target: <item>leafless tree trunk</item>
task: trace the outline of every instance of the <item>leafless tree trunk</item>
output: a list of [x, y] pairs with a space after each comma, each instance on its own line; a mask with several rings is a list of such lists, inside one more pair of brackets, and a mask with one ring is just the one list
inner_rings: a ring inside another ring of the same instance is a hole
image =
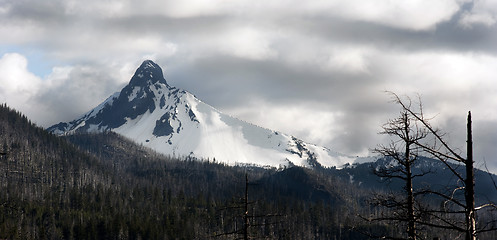
[[[459, 226], [445, 219], [439, 219], [445, 224], [429, 224], [430, 226], [456, 230], [464, 232], [466, 240], [476, 240], [478, 232], [482, 232], [496, 230], [495, 227], [478, 229], [476, 218], [476, 211], [488, 207], [496, 208], [495, 204], [491, 203], [485, 204], [475, 208], [475, 186], [474, 165], [473, 154], [472, 127], [471, 112], [468, 112], [467, 123], [467, 155], [465, 159], [454, 150], [443, 137], [444, 135], [439, 130], [432, 127], [429, 122], [429, 119], [425, 118], [421, 103], [418, 111], [412, 110], [410, 101], [404, 102], [398, 95], [391, 93], [394, 97], [394, 101], [402, 107], [409, 115], [417, 120], [434, 138], [434, 143], [428, 143], [417, 141], [414, 144], [428, 154], [442, 162], [453, 174], [464, 185], [453, 190], [454, 193], [461, 188], [464, 192], [464, 201], [457, 200], [453, 195], [448, 195], [438, 192], [431, 192], [434, 194], [446, 200], [446, 202], [451, 202], [464, 209], [465, 219], [464, 226]], [[462, 164], [465, 168], [465, 176], [457, 171], [452, 163], [457, 163]]]
[[407, 239], [412, 240], [417, 239], [417, 235], [416, 224], [419, 214], [416, 209], [416, 204], [415, 193], [413, 187], [413, 180], [417, 177], [422, 177], [425, 173], [417, 174], [413, 174], [413, 166], [417, 159], [417, 149], [415, 143], [427, 136], [427, 132], [418, 127], [417, 120], [411, 117], [407, 111], [402, 110], [399, 117], [388, 121], [383, 127], [383, 131], [379, 134], [386, 134], [395, 138], [388, 146], [381, 145], [373, 151], [381, 154], [387, 159], [391, 159], [395, 163], [390, 166], [386, 166], [375, 170], [375, 174], [383, 178], [392, 179], [398, 179], [404, 182], [404, 196], [400, 198], [392, 197], [380, 197], [375, 200], [376, 204], [394, 209], [392, 216], [383, 216], [374, 220], [386, 220], [398, 222], [403, 222], [407, 224]]
[[245, 174], [245, 186], [244, 205], [244, 217], [243, 215], [244, 221], [244, 226], [243, 230], [244, 240], [248, 240], [248, 229], [249, 225], [248, 206], [248, 188], [249, 184], [248, 180], [248, 176], [249, 175]]
[[475, 187], [474, 170], [473, 152], [472, 131], [472, 127], [471, 112], [468, 112], [467, 125], [467, 157], [464, 163], [466, 171], [465, 187], [466, 211], [466, 240], [476, 240], [476, 224], [475, 201], [475, 194], [474, 185]]
[[[237, 217], [242, 217], [243, 221], [242, 227], [238, 228], [236, 225], [234, 231], [228, 232], [223, 233], [212, 236], [213, 237], [219, 237], [232, 235], [236, 235], [241, 236], [236, 239], [242, 239], [246, 240], [255, 238], [254, 236], [250, 236], [250, 233], [254, 234], [255, 232], [254, 228], [264, 226], [262, 227], [269, 226], [276, 224], [278, 222], [264, 221], [262, 223], [258, 223], [253, 220], [259, 218], [266, 219], [283, 216], [279, 214], [267, 214], [259, 215], [249, 214], [249, 205], [257, 203], [254, 201], [250, 202], [248, 198], [249, 196], [249, 186], [253, 184], [249, 182], [248, 178], [248, 174], [246, 172], [245, 177], [245, 190], [244, 195], [241, 202], [235, 206], [231, 206], [224, 209], [240, 209], [244, 212]], [[251, 210], [254, 211], [254, 209]]]
[[[416, 240], [416, 233], [415, 222], [416, 222], [414, 210], [414, 205], [413, 182], [412, 166], [413, 160], [411, 160], [411, 146], [413, 143], [410, 138], [409, 121], [405, 121], [404, 126], [405, 140], [406, 138], [405, 149], [405, 157], [406, 165], [405, 163], [406, 173], [406, 186], [405, 186], [407, 194], [407, 202], [408, 224], [407, 232], [408, 234], [408, 239], [412, 240]], [[408, 120], [406, 113], [404, 119]]]

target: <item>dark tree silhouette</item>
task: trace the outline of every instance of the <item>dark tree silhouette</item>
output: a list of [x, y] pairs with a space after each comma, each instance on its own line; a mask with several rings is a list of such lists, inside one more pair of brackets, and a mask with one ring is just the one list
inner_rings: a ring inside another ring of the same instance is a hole
[[[461, 156], [456, 149], [449, 145], [443, 134], [440, 130], [433, 127], [430, 123], [430, 119], [425, 117], [421, 103], [417, 109], [412, 108], [411, 101], [403, 101], [397, 94], [389, 92], [394, 97], [394, 102], [401, 106], [403, 110], [412, 118], [419, 122], [426, 130], [433, 139], [433, 142], [419, 141], [415, 141], [414, 144], [426, 153], [442, 162], [453, 174], [458, 179], [461, 184], [453, 189], [449, 192], [426, 190], [425, 193], [431, 194], [444, 199], [443, 209], [439, 210], [432, 209], [425, 212], [437, 220], [437, 222], [421, 222], [424, 224], [434, 227], [450, 229], [456, 230], [465, 233], [465, 240], [476, 240], [478, 233], [483, 232], [497, 230], [492, 224], [482, 224], [482, 227], [478, 228], [476, 211], [489, 207], [496, 207], [494, 203], [487, 203], [475, 208], [475, 183], [474, 170], [473, 149], [471, 112], [468, 112], [467, 123], [467, 141], [466, 157]], [[464, 221], [460, 222], [456, 220], [458, 218], [446, 218], [447, 214], [464, 214]], [[457, 198], [458, 191], [463, 191], [463, 198]], [[463, 174], [457, 169], [460, 165], [464, 166]]]
[[[385, 221], [406, 224], [406, 229], [407, 239], [414, 240], [418, 237], [416, 226], [421, 214], [420, 204], [414, 196], [418, 193], [413, 187], [413, 182], [417, 178], [423, 176], [429, 172], [414, 173], [413, 169], [417, 161], [419, 148], [416, 146], [416, 142], [426, 138], [428, 134], [426, 130], [418, 125], [417, 119], [412, 117], [406, 110], [402, 109], [398, 117], [389, 121], [383, 125], [383, 131], [379, 134], [385, 134], [393, 137], [389, 145], [381, 145], [373, 151], [380, 154], [391, 163], [373, 170], [376, 175], [384, 179], [389, 180], [397, 179], [403, 182], [403, 194], [399, 196], [397, 193], [381, 194], [377, 194], [372, 200], [373, 205], [389, 208], [386, 212], [380, 216], [370, 217], [368, 221]], [[408, 106], [411, 107], [411, 102], [409, 98]], [[389, 237], [394, 238], [394, 236]]]

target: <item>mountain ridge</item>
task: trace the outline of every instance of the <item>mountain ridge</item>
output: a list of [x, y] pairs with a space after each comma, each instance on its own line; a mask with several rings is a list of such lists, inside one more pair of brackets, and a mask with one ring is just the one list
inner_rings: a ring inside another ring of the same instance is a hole
[[293, 136], [258, 126], [225, 114], [200, 100], [189, 92], [169, 85], [165, 79], [160, 66], [150, 60], [145, 60], [135, 72], [130, 81], [119, 93], [114, 94], [99, 105], [82, 116], [70, 122], [57, 124], [47, 129], [53, 133], [60, 135], [89, 132], [113, 131], [126, 137], [137, 143], [153, 149], [160, 153], [175, 156], [190, 156], [201, 159], [215, 159], [230, 165], [254, 165], [268, 167], [284, 168], [296, 165], [309, 168], [320, 167], [341, 167], [354, 162], [357, 158], [344, 155], [316, 145], [307, 143]]

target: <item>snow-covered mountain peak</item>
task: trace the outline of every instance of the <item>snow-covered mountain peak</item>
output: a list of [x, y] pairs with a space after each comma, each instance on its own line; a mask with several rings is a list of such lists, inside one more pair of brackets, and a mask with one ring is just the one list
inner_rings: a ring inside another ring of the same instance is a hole
[[180, 157], [191, 156], [203, 159], [211, 159], [231, 165], [252, 165], [281, 168], [295, 165], [312, 168], [321, 166], [328, 167], [341, 167], [348, 163], [353, 163], [357, 158], [333, 152], [329, 149], [306, 143], [292, 136], [256, 126], [225, 114], [198, 99], [192, 94], [186, 91], [169, 86], [163, 76], [162, 69], [152, 61], [148, 60], [142, 63], [131, 79], [129, 84], [118, 93], [114, 94], [98, 106], [74, 121], [56, 124], [47, 130], [60, 135], [79, 133], [113, 131], [122, 135], [141, 145], [149, 147], [161, 153]]
[[127, 86], [131, 85], [132, 87], [137, 86], [141, 86], [143, 87], [151, 84], [160, 83], [167, 85], [167, 83], [165, 79], [164, 80], [163, 72], [160, 66], [158, 65], [154, 62], [150, 60], [145, 60], [135, 72], [135, 73], [131, 80], [129, 85]]

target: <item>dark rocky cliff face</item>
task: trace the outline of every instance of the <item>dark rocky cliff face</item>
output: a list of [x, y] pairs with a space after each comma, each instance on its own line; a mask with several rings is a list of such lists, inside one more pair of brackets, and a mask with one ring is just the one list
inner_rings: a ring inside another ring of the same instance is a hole
[[133, 87], [146, 87], [146, 86], [158, 83], [167, 84], [166, 80], [164, 79], [163, 72], [160, 66], [150, 60], [145, 60], [135, 72], [128, 86]]
[[[128, 85], [123, 88], [118, 96], [109, 104], [104, 105], [102, 109], [93, 117], [87, 119], [85, 125], [77, 129], [77, 132], [87, 132], [91, 125], [97, 125], [104, 128], [103, 130], [116, 128], [126, 123], [126, 119], [134, 119], [148, 111], [153, 112], [156, 107], [155, 100], [160, 98], [157, 94], [162, 95], [164, 91], [168, 91], [172, 89], [167, 83], [163, 75], [162, 69], [157, 64], [150, 60], [146, 60], [139, 67], [131, 79]], [[60, 123], [53, 126], [48, 129], [50, 131], [67, 131], [69, 127], [79, 125], [82, 120], [76, 120], [69, 123]]]
[[164, 84], [168, 90], [169, 86], [164, 78], [162, 70], [156, 63], [146, 59], [136, 71], [129, 84], [124, 88], [122, 90], [119, 96], [108, 110], [102, 112], [101, 116], [97, 116], [92, 124], [99, 124], [113, 128], [119, 127], [126, 122], [126, 118], [134, 119], [138, 116], [143, 114], [147, 111], [152, 112], [155, 110], [155, 93], [153, 89], [157, 90], [162, 89], [160, 85]]

